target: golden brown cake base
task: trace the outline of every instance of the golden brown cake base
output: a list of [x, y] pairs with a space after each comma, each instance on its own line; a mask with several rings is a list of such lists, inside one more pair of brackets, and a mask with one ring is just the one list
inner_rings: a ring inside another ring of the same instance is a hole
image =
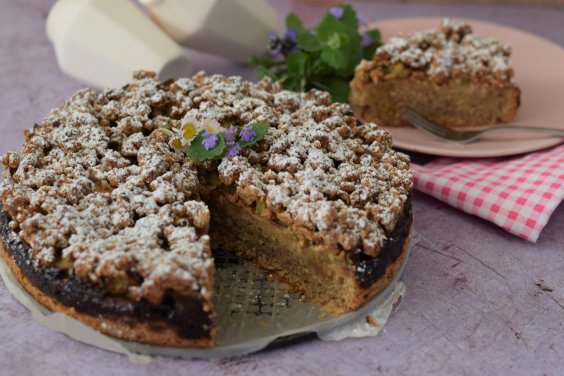
[[426, 78], [402, 78], [384, 79], [375, 83], [371, 79], [358, 75], [351, 83], [351, 102], [357, 114], [366, 121], [372, 121], [385, 126], [410, 126], [409, 122], [403, 119], [404, 112], [409, 108], [415, 111], [425, 118], [445, 128], [460, 128], [476, 126], [491, 125], [512, 121], [516, 114], [519, 107], [520, 90], [512, 84], [508, 84], [495, 86], [487, 82], [473, 82], [471, 77], [461, 78], [440, 84]]
[[[409, 245], [409, 229], [411, 221], [410, 205], [406, 206], [404, 215], [397, 225], [397, 230], [389, 237], [396, 238], [401, 242], [385, 249], [377, 256], [367, 258], [362, 262], [350, 253], [334, 248], [334, 243], [313, 245], [300, 233], [290, 228], [263, 217], [247, 206], [231, 202], [227, 195], [215, 194], [210, 204], [212, 223], [210, 235], [214, 244], [234, 251], [241, 257], [252, 260], [258, 267], [271, 273], [274, 279], [285, 283], [292, 292], [302, 295], [321, 307], [323, 311], [338, 314], [354, 311], [380, 292], [388, 285], [398, 272], [406, 256]], [[378, 270], [364, 270], [377, 263], [385, 268]], [[362, 286], [362, 279], [373, 279]]]

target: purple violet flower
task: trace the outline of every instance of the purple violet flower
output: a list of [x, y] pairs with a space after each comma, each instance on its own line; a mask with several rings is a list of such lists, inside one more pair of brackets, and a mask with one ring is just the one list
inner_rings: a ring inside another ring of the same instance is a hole
[[344, 13], [344, 12], [343, 8], [336, 6], [329, 8], [329, 13], [335, 17], [335, 18], [340, 19], [343, 17]]
[[282, 45], [281, 41], [278, 36], [275, 32], [269, 32], [268, 37], [269, 35], [269, 41], [267, 47], [270, 52], [273, 59], [277, 58], [280, 54], [283, 46]]
[[224, 156], [228, 157], [235, 156], [239, 154], [241, 152], [242, 148], [239, 144], [240, 143], [234, 143], [230, 145], [229, 144]]
[[271, 57], [274, 59], [278, 57], [280, 55], [282, 48], [281, 44], [278, 44], [277, 47], [271, 50]]
[[269, 41], [274, 41], [278, 39], [278, 37], [277, 33], [276, 33], [272, 31], [270, 33], [269, 31], [268, 38], [269, 36]]
[[365, 16], [361, 14], [358, 14], [357, 16], [357, 20], [360, 27], [364, 27], [368, 25], [368, 24], [367, 20]]
[[228, 127], [230, 128], [225, 129], [223, 133], [226, 144], [227, 145], [229, 146], [234, 144], [237, 132], [237, 128], [233, 126]]
[[202, 143], [204, 147], [206, 150], [210, 150], [216, 147], [219, 139], [218, 135], [216, 133], [208, 132], [207, 131], [203, 133], [203, 138]]
[[362, 48], [365, 48], [369, 46], [373, 43], [373, 40], [371, 36], [367, 33], [363, 33], [362, 36], [362, 40], [361, 44]]
[[288, 28], [285, 34], [285, 39], [290, 39], [288, 40], [296, 41], [297, 35], [297, 29], [292, 27]]
[[256, 136], [256, 132], [254, 130], [251, 126], [247, 126], [241, 130], [240, 135], [241, 139], [245, 142], [250, 142], [254, 140]]

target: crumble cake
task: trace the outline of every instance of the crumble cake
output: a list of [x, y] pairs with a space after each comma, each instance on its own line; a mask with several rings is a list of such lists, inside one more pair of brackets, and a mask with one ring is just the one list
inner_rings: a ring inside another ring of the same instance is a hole
[[520, 91], [513, 81], [514, 72], [510, 63], [510, 47], [492, 38], [484, 38], [473, 33], [470, 25], [445, 19], [437, 30], [430, 30], [394, 37], [377, 49], [372, 61], [362, 61], [356, 69], [354, 78], [351, 82], [350, 102], [359, 116], [367, 121], [373, 121], [384, 126], [405, 126], [410, 124], [402, 118], [406, 108], [411, 108], [427, 119], [443, 127], [452, 128], [491, 125], [501, 122], [510, 122], [515, 116], [520, 104]]
[[[411, 224], [410, 194], [412, 185], [408, 156], [391, 150], [391, 136], [373, 123], [360, 123], [346, 104], [332, 103], [328, 92], [292, 93], [267, 79], [255, 84], [233, 77], [199, 75], [160, 83], [151, 72], [137, 72], [131, 84], [99, 93], [89, 89], [81, 90], [59, 108], [53, 109], [42, 122], [26, 132], [23, 149], [5, 154], [1, 159], [5, 169], [0, 190], [2, 209], [0, 217], [1, 253], [25, 289], [47, 308], [67, 314], [108, 335], [127, 340], [168, 346], [213, 347], [213, 285], [214, 263], [210, 244], [231, 248], [287, 284], [290, 290], [303, 294], [326, 311], [340, 313], [354, 310], [381, 291], [398, 271], [406, 255]], [[204, 161], [188, 160], [171, 146], [165, 130], [176, 128], [185, 116], [236, 125], [257, 121], [269, 122], [270, 128], [263, 140], [233, 157]]]

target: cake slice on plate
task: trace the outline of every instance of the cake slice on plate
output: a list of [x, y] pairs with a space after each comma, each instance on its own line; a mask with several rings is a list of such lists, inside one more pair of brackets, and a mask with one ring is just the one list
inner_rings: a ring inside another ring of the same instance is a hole
[[351, 86], [350, 102], [360, 117], [367, 121], [373, 121], [384, 126], [399, 126], [410, 125], [402, 118], [406, 108], [410, 108], [429, 120], [443, 127], [452, 128], [492, 125], [502, 122], [510, 122], [516, 114], [520, 101], [520, 91], [513, 81], [513, 70], [509, 60], [510, 48], [497, 40], [476, 35], [469, 24], [455, 22], [445, 19], [437, 30], [430, 30], [394, 37], [378, 49], [371, 61], [363, 61], [357, 68]]

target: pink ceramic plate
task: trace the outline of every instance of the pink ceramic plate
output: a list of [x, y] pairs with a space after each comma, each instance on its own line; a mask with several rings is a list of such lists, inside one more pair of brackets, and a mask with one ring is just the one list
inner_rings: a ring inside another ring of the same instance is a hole
[[[534, 35], [509, 27], [473, 20], [466, 20], [472, 25], [474, 32], [483, 36], [496, 38], [512, 47], [512, 60], [517, 85], [521, 88], [521, 106], [517, 115], [512, 124], [543, 127], [550, 127], [564, 129], [564, 49], [558, 45]], [[391, 128], [384, 128], [392, 133], [395, 146], [408, 150], [436, 155], [462, 157], [482, 157], [505, 156], [529, 152], [556, 145], [563, 141], [561, 138], [551, 137], [537, 133], [531, 133], [504, 131], [491, 132], [478, 141], [465, 145], [442, 141], [411, 127]], [[438, 27], [441, 18], [407, 18], [378, 22], [373, 25], [380, 29], [385, 40], [402, 32], [412, 32]]]

